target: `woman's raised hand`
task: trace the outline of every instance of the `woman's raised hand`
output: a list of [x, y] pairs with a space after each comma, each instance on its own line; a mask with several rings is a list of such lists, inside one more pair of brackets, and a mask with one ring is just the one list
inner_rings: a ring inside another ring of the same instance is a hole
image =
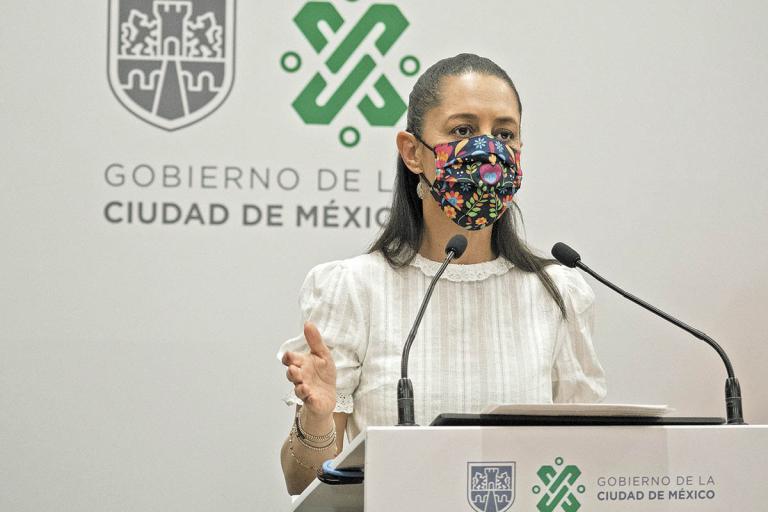
[[336, 404], [336, 368], [329, 349], [323, 342], [320, 333], [315, 325], [307, 321], [304, 326], [304, 336], [310, 350], [309, 354], [294, 352], [285, 352], [281, 362], [288, 367], [286, 374], [289, 381], [293, 383], [296, 396], [303, 401], [306, 412], [318, 418], [327, 417], [332, 414]]

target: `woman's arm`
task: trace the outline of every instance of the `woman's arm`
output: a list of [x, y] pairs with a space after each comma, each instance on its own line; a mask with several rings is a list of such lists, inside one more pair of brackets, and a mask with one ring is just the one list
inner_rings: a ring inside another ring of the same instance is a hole
[[336, 367], [330, 352], [313, 322], [306, 322], [304, 328], [304, 336], [310, 350], [308, 354], [286, 351], [282, 359], [283, 364], [287, 366], [286, 377], [293, 384], [296, 397], [303, 401], [304, 407], [298, 405], [290, 433], [281, 450], [281, 462], [289, 494], [300, 494], [315, 477], [323, 462], [333, 458], [341, 451], [347, 420], [347, 414], [333, 412], [336, 406]]
[[288, 437], [283, 444], [281, 451], [281, 463], [288, 492], [292, 495], [300, 494], [315, 478], [320, 467], [326, 460], [334, 458], [343, 449], [344, 437], [348, 415], [344, 413], [334, 413], [324, 418], [318, 418], [306, 417], [301, 411], [301, 406], [297, 405], [296, 415], [302, 415], [300, 419], [302, 430], [311, 435], [320, 437], [330, 432], [331, 428], [335, 429], [335, 440], [329, 443], [323, 442], [315, 442], [309, 439], [301, 439], [296, 427], [295, 418]]

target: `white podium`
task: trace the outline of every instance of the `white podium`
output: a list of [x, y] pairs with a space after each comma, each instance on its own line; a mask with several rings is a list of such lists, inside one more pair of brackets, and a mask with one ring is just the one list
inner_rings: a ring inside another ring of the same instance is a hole
[[353, 485], [328, 485], [315, 480], [292, 505], [295, 512], [350, 511], [385, 512], [398, 511], [501, 511], [550, 512], [685, 511], [708, 512], [744, 511], [755, 512], [768, 510], [768, 485], [764, 482], [768, 462], [768, 426], [567, 426], [513, 427], [370, 427], [353, 441], [336, 459], [336, 468], [365, 467], [365, 483]]

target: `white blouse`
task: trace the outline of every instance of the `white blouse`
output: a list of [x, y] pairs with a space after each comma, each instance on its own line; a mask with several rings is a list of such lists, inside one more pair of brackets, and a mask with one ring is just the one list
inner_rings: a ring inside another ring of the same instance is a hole
[[[601, 400], [606, 394], [605, 376], [594, 350], [591, 338], [594, 293], [577, 271], [556, 264], [546, 267], [565, 300], [568, 320], [564, 320], [557, 306], [535, 273], [523, 272], [501, 257], [492, 261], [475, 264], [450, 264], [437, 284], [410, 352], [409, 375], [414, 387], [416, 423], [427, 426], [439, 413], [476, 413], [490, 403], [591, 402]], [[390, 266], [379, 252], [319, 265], [311, 269], [299, 293], [303, 318], [315, 323], [332, 353], [337, 369], [337, 412], [350, 413], [346, 431], [351, 440], [368, 425], [394, 425], [397, 421], [396, 385], [399, 379], [403, 345], [430, 281], [441, 265], [417, 254], [412, 263], [398, 270]], [[281, 344], [278, 359], [287, 351], [309, 351], [302, 334]], [[290, 391], [284, 401], [290, 405], [302, 402]]]

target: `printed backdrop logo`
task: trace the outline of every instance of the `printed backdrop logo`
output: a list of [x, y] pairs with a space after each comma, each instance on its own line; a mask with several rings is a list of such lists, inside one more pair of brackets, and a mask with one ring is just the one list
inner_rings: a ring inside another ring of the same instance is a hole
[[[325, 91], [329, 84], [322, 74], [337, 75], [364, 41], [380, 24], [384, 29], [374, 42], [380, 58], [385, 57], [410, 23], [395, 4], [372, 4], [332, 51], [325, 61], [325, 69], [316, 72], [291, 105], [305, 123], [317, 125], [328, 125], [346, 105], [377, 66], [376, 60], [368, 53], [363, 54], [333, 92]], [[332, 3], [325, 1], [312, 1], [305, 4], [293, 20], [318, 56], [331, 43], [321, 29], [328, 27], [336, 35], [346, 22]], [[367, 94], [358, 102], [357, 109], [370, 126], [394, 126], [406, 110], [407, 106], [385, 74], [380, 72], [373, 85], [381, 100], [379, 106]], [[297, 52], [289, 51], [283, 54], [280, 63], [285, 72], [295, 73], [301, 66], [301, 57]], [[360, 141], [360, 132], [356, 127], [348, 126], [341, 129], [339, 136], [340, 142], [347, 147], [355, 146]], [[412, 56], [404, 56], [400, 61], [400, 71], [406, 76], [412, 76], [419, 72], [419, 60]], [[327, 100], [320, 104], [320, 96], [328, 96]]]
[[[534, 485], [533, 490], [534, 494], [544, 493], [537, 505], [538, 512], [552, 512], [556, 510], [566, 512], [576, 512], [582, 506], [573, 491], [573, 487], [581, 475], [581, 471], [576, 465], [570, 465], [560, 468], [559, 472], [554, 466], [544, 465], [538, 470], [537, 475], [545, 487]], [[563, 457], [556, 457], [555, 466], [562, 466], [564, 462]], [[585, 485], [579, 485], [574, 489], [582, 495], [585, 491]]]
[[234, 0], [110, 0], [109, 23], [108, 71], [110, 85], [117, 98], [128, 110], [149, 123], [167, 130], [173, 130], [193, 124], [216, 110], [226, 98], [232, 86], [234, 73], [234, 34], [235, 12]]
[[473, 510], [480, 512], [503, 512], [510, 508], [515, 498], [514, 488], [515, 484], [515, 462], [503, 462], [493, 463], [481, 462], [479, 463], [468, 463], [468, 480], [467, 485], [469, 502]]

